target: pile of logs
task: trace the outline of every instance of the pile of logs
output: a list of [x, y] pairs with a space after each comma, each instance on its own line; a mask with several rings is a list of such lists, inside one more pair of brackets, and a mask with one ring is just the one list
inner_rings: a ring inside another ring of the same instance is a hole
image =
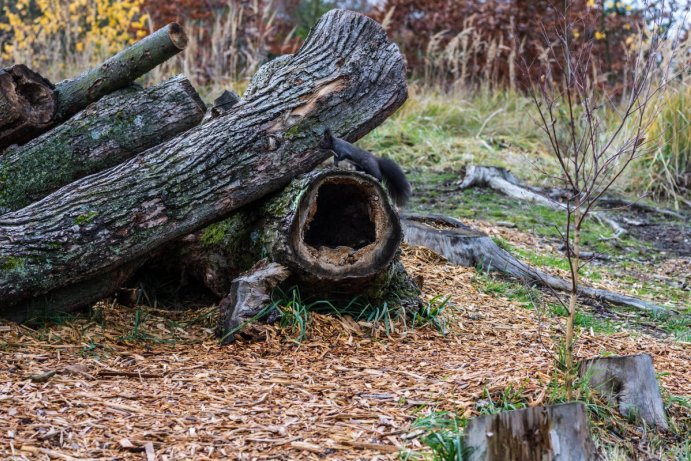
[[0, 315], [17, 320], [58, 310], [75, 310], [111, 295], [135, 276], [155, 278], [172, 270], [186, 280], [194, 279], [223, 302], [222, 322], [229, 330], [266, 300], [266, 291], [279, 283], [291, 283], [318, 294], [364, 293], [381, 300], [400, 289], [409, 294], [410, 306], [415, 306], [418, 292], [396, 258], [403, 233], [398, 215], [382, 185], [365, 174], [339, 170], [315, 170], [331, 153], [317, 147], [326, 128], [353, 142], [383, 122], [407, 97], [404, 61], [397, 47], [389, 41], [380, 25], [363, 15], [335, 9], [323, 16], [297, 54], [273, 60], [259, 70], [242, 98], [226, 91], [209, 110], [183, 75], [144, 90], [132, 82], [185, 47], [187, 39], [180, 25], [170, 24], [79, 77], [55, 85], [21, 64], [0, 72]]

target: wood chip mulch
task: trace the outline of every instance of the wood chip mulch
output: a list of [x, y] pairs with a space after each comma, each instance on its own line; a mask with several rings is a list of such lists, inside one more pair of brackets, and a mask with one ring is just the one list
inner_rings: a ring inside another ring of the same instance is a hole
[[[466, 416], [474, 415], [483, 390], [500, 391], [510, 385], [523, 390], [531, 405], [543, 404], [552, 371], [554, 340], [561, 327], [552, 319], [543, 319], [516, 304], [481, 293], [473, 285], [474, 269], [453, 266], [428, 251], [406, 248], [403, 262], [414, 275], [423, 275], [427, 295], [451, 295], [446, 337], [429, 327], [397, 330], [388, 337], [379, 327], [345, 318], [313, 314], [307, 339], [297, 346], [276, 326], [254, 326], [260, 337], [220, 347], [213, 335], [214, 309], [170, 313], [144, 307], [141, 325], [134, 325], [135, 308], [101, 305], [96, 310], [101, 318], [80, 318], [38, 330], [14, 324], [0, 325], [0, 455], [1, 459], [133, 459], [137, 460], [210, 459], [333, 459], [356, 460], [396, 459], [400, 448], [420, 448], [410, 422], [432, 410], [452, 410]], [[620, 354], [651, 353], [664, 388], [675, 395], [691, 395], [690, 345], [627, 332], [606, 336], [583, 331], [578, 344], [578, 355], [585, 358], [606, 352]]]

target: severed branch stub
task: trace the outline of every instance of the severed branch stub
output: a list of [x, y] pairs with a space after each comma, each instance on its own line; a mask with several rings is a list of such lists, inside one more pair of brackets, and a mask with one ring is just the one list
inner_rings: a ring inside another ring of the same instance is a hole
[[543, 407], [535, 407], [476, 417], [470, 421], [464, 433], [464, 446], [469, 448], [468, 461], [590, 461], [598, 458], [596, 448], [591, 438], [584, 405], [580, 403], [568, 403], [566, 404]]
[[112, 92], [127, 86], [132, 82], [152, 69], [181, 51], [186, 47], [188, 39], [182, 27], [176, 23], [171, 23], [146, 37], [118, 53], [96, 67], [72, 79], [59, 82], [55, 87], [57, 95], [57, 108], [54, 122], [59, 122], [84, 108], [89, 104]]
[[579, 373], [587, 382], [589, 386], [603, 394], [613, 406], [617, 406], [621, 414], [662, 430], [667, 430], [668, 424], [651, 356], [648, 353], [628, 356], [602, 357], [585, 360], [581, 363]]

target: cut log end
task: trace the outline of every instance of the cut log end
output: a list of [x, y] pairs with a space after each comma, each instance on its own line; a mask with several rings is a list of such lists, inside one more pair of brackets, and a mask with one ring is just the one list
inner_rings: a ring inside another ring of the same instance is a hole
[[290, 232], [289, 241], [298, 267], [316, 277], [334, 281], [357, 277], [369, 277], [378, 272], [393, 259], [401, 241], [402, 232], [396, 213], [379, 185], [364, 175], [348, 173], [331, 172], [315, 180], [302, 196], [297, 215]]
[[0, 149], [12, 144], [21, 144], [34, 136], [36, 132], [50, 123], [56, 110], [56, 100], [53, 90], [53, 85], [47, 80], [24, 65], [16, 65], [10, 68], [0, 71]]
[[183, 28], [180, 24], [176, 23], [172, 23], [168, 25], [167, 33], [169, 37], [172, 44], [180, 50], [182, 50], [186, 48], [188, 42], [188, 38]]

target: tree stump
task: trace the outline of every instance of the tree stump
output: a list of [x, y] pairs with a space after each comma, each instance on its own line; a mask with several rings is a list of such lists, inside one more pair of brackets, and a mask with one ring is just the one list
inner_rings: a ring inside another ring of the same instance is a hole
[[233, 211], [282, 188], [298, 175], [311, 170], [329, 156], [328, 152], [317, 149], [321, 135], [328, 126], [338, 135], [352, 141], [362, 136], [378, 125], [405, 101], [407, 90], [403, 60], [398, 48], [389, 41], [380, 25], [363, 15], [343, 10], [332, 10], [323, 16], [297, 54], [290, 58], [290, 63], [272, 75], [269, 84], [234, 106], [224, 115], [154, 147], [115, 167], [77, 180], [44, 199], [0, 217], [0, 313], [21, 302], [108, 272], [147, 255], [153, 250], [230, 215]]
[[589, 386], [603, 394], [607, 398], [611, 405], [618, 407], [620, 414], [664, 430], [668, 429], [667, 420], [651, 356], [648, 353], [628, 356], [602, 357], [585, 360], [581, 363], [579, 374], [588, 381]]
[[570, 403], [554, 406], [529, 408], [473, 418], [469, 423], [464, 434], [464, 445], [470, 452], [467, 461], [591, 461], [597, 458], [597, 452], [590, 436], [584, 405], [579, 403]]

